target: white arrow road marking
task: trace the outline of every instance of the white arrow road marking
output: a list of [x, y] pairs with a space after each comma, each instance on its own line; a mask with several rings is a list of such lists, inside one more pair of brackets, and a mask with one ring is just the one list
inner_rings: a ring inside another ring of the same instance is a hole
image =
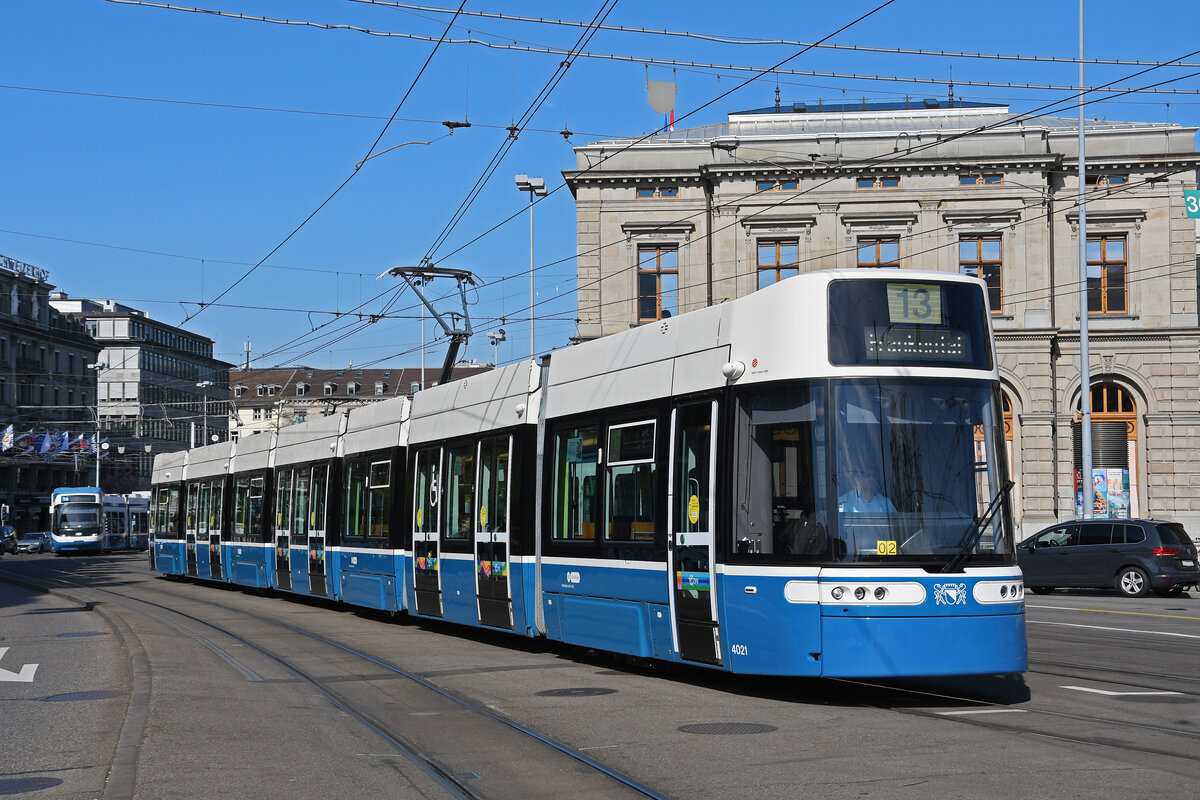
[[1119, 697], [1128, 696], [1148, 696], [1177, 695], [1181, 694], [1180, 692], [1168, 691], [1129, 691], [1119, 692], [1079, 686], [1064, 685], [1059, 687], [1061, 688], [1093, 693], [1109, 696]]
[[[36, 671], [39, 665], [35, 663], [33, 664], [26, 664], [21, 668], [20, 672], [12, 672], [4, 669], [0, 669], [0, 681], [15, 682], [32, 682]], [[5, 647], [0, 647], [0, 658], [1, 660], [9, 648]]]

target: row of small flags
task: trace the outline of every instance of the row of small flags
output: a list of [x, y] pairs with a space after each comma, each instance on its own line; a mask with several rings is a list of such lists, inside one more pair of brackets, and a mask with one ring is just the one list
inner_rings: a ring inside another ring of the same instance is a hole
[[44, 430], [38, 434], [32, 430], [16, 435], [13, 424], [8, 424], [0, 434], [0, 452], [13, 455], [40, 456], [49, 461], [61, 455], [88, 453], [95, 454], [98, 450], [100, 459], [106, 455], [106, 450], [100, 447], [108, 438], [101, 439], [98, 444], [96, 435], [86, 436], [82, 434], [72, 439], [68, 432], [51, 432]]

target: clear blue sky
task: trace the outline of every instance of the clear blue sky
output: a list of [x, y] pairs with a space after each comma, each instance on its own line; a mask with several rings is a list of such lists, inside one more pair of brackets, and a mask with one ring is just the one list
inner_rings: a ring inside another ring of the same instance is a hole
[[[355, 171], [434, 47], [429, 41], [255, 21], [100, 0], [5, 0], [0, 7], [0, 45], [4, 54], [0, 93], [0, 254], [50, 270], [50, 282], [73, 297], [111, 298], [178, 325], [261, 261]], [[491, 360], [486, 331], [504, 326], [510, 336], [497, 352], [501, 364], [528, 355], [528, 212], [466, 247], [461, 247], [528, 205], [512, 180], [517, 172], [543, 177], [552, 190], [575, 165], [571, 145], [648, 132], [663, 123], [646, 102], [645, 78], [678, 81], [677, 119], [744, 81], [751, 72], [649, 65], [637, 58], [767, 68], [798, 49], [600, 30], [582, 49], [636, 60], [579, 59], [537, 112], [460, 222], [439, 247], [439, 236], [508, 134], [553, 74], [562, 56], [443, 43], [375, 150], [420, 140], [369, 160], [339, 194], [262, 266], [220, 300], [184, 326], [214, 339], [219, 357], [239, 363], [244, 341], [252, 341], [256, 366], [418, 365], [422, 335], [416, 298], [406, 290], [373, 325], [358, 326], [348, 317], [310, 332], [398, 283], [374, 277], [394, 265], [414, 265], [430, 252], [436, 265], [471, 270], [486, 284], [470, 296], [476, 333], [464, 356]], [[1077, 2], [963, 2], [895, 2], [830, 41], [874, 47], [1073, 58], [1078, 52]], [[1062, 91], [972, 86], [969, 82], [1075, 85], [1077, 65], [820, 49], [799, 55], [787, 69], [945, 81], [953, 73], [956, 98], [1004, 101], [1020, 112], [1067, 95]], [[605, 23], [733, 37], [816, 41], [873, 9], [879, 2], [806, 3], [644, 2], [620, 0]], [[1166, 61], [1200, 48], [1195, 2], [1090, 2], [1086, 8], [1088, 58]], [[539, 352], [564, 345], [574, 330], [574, 204], [564, 188], [535, 207]], [[450, 15], [342, 0], [176, 0], [175, 5], [435, 38], [442, 35]], [[729, 112], [773, 104], [777, 83], [784, 102], [947, 96], [945, 85], [780, 74], [762, 78], [681, 122], [680, 127], [721, 121]], [[449, 37], [569, 50], [584, 31], [576, 28], [461, 15]], [[1200, 125], [1200, 94], [1140, 95], [1090, 105], [1088, 116]], [[592, 20], [602, 3], [467, 1], [466, 10], [556, 19]], [[1167, 86], [1197, 92], [1200, 68], [1165, 67], [1123, 83], [1142, 67], [1088, 65], [1087, 82], [1137, 86], [1189, 76]], [[425, 322], [426, 365], [440, 365], [446, 347]], [[441, 120], [466, 120], [473, 125], [449, 135]], [[358, 309], [379, 314], [382, 300]]]

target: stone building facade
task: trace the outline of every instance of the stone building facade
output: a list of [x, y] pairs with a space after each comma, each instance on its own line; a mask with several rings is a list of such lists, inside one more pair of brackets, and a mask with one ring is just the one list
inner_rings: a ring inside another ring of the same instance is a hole
[[[577, 168], [564, 174], [577, 203], [578, 339], [589, 339], [743, 295], [801, 271], [886, 266], [973, 273], [989, 283], [1008, 425], [1017, 514], [1025, 534], [1073, 515], [1080, 398], [1079, 138], [1075, 119], [1013, 116], [1005, 106], [927, 100], [915, 103], [781, 106], [731, 114], [726, 122], [638, 139], [602, 141], [576, 148]], [[1186, 217], [1183, 192], [1197, 180], [1196, 129], [1163, 123], [1089, 121], [1086, 126], [1087, 258], [1094, 467], [1128, 471], [1130, 513], [1177, 518], [1200, 535], [1200, 322], [1198, 318], [1196, 226]]]
[[[49, 271], [0, 255], [0, 429], [12, 424], [15, 436], [30, 432], [68, 432], [72, 439], [95, 431], [94, 405], [96, 374], [88, 365], [96, 362], [99, 347], [87, 334], [81, 323], [59, 313], [50, 304]], [[18, 443], [0, 450], [0, 503], [8, 507], [5, 521], [23, 532], [48, 529], [50, 491], [59, 486], [94, 484], [95, 457], [76, 448], [63, 452], [42, 454], [29, 452]]]
[[208, 443], [215, 436], [220, 441], [228, 438], [228, 383], [231, 364], [213, 357], [214, 340], [150, 318], [145, 312], [108, 300], [72, 299], [64, 292], [53, 292], [50, 302], [58, 312], [79, 322], [100, 347], [96, 389], [102, 434], [111, 445], [102, 465], [101, 483], [105, 491], [118, 493], [149, 490], [154, 456]]

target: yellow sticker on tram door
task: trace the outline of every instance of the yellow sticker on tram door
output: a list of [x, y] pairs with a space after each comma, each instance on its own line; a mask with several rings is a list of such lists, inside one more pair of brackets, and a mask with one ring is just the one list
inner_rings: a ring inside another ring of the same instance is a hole
[[698, 523], [700, 514], [700, 504], [698, 496], [694, 495], [691, 495], [688, 502], [688, 518], [690, 523], [694, 525]]
[[479, 516], [479, 525], [481, 530], [486, 528], [487, 522], [487, 510], [486, 506], [481, 506]]
[[877, 555], [888, 556], [893, 556], [898, 554], [897, 541], [891, 541], [879, 540], [877, 543]]

